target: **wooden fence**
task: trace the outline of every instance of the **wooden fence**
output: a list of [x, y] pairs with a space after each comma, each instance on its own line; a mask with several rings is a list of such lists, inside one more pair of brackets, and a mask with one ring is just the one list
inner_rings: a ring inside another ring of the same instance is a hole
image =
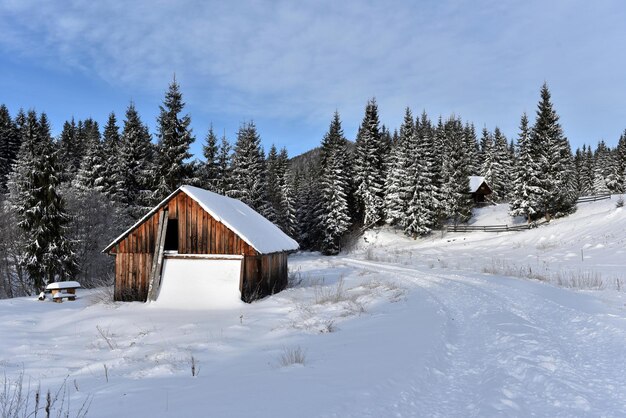
[[446, 225], [445, 229], [449, 232], [471, 232], [475, 231], [494, 232], [501, 232], [518, 231], [525, 230], [536, 227], [538, 225], [536, 223], [532, 224], [510, 225], [468, 225], [464, 224], [450, 225]]
[[582, 203], [593, 202], [601, 200], [611, 199], [611, 195], [610, 193], [608, 194], [597, 195], [591, 196], [587, 196], [581, 197], [577, 199], [576, 203]]
[[[448, 232], [471, 232], [475, 231], [494, 232], [505, 232], [526, 230], [534, 228], [546, 222], [545, 220], [540, 222], [534, 222], [530, 224], [510, 225], [469, 225], [465, 224], [449, 225], [444, 226], [444, 230]], [[582, 203], [593, 202], [601, 200], [611, 199], [611, 194], [603, 194], [599, 195], [580, 197], [575, 203]]]

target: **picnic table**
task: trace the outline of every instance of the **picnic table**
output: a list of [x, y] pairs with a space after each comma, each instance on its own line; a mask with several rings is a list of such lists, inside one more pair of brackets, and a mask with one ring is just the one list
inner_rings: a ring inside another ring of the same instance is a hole
[[57, 282], [51, 283], [47, 285], [45, 291], [52, 293], [52, 299], [54, 302], [61, 303], [66, 298], [70, 301], [74, 301], [76, 298], [76, 289], [81, 287], [80, 283], [75, 281], [63, 281], [61, 282]]

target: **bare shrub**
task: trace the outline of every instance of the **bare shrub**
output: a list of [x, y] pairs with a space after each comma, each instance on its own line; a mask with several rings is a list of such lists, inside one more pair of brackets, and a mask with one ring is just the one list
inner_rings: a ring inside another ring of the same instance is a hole
[[[30, 382], [25, 384], [24, 379], [24, 374], [22, 371], [17, 378], [12, 380], [5, 373], [0, 392], [0, 415], [4, 418], [14, 418], [37, 417], [39, 412], [44, 412], [46, 418], [51, 416], [64, 417], [74, 416], [80, 418], [87, 416], [92, 399], [89, 395], [73, 415], [70, 408], [70, 395], [66, 377], [59, 389], [53, 392], [47, 391], [44, 399], [40, 384], [35, 388], [31, 388]], [[34, 403], [30, 403], [30, 399], [34, 399]]]
[[304, 350], [299, 346], [288, 348], [284, 347], [281, 355], [279, 359], [279, 365], [282, 367], [298, 364], [304, 365], [306, 358], [306, 354]]
[[555, 282], [560, 286], [581, 289], [586, 289], [601, 290], [606, 288], [606, 284], [604, 281], [600, 272], [588, 271], [560, 271], [555, 274]]
[[318, 304], [333, 303], [337, 303], [342, 301], [346, 299], [346, 296], [344, 288], [344, 280], [342, 276], [335, 286], [326, 286], [320, 285], [315, 287], [315, 303]]
[[322, 333], [331, 333], [336, 331], [337, 329], [334, 322], [336, 322], [335, 321], [331, 319], [326, 321], [325, 321], [321, 330], [319, 331]]
[[112, 338], [112, 334], [107, 330], [103, 330], [98, 324], [96, 327], [100, 335], [105, 341], [111, 350], [114, 350], [118, 348], [116, 343], [115, 342]]
[[190, 357], [190, 361], [191, 373], [192, 377], [194, 377], [198, 376], [200, 370], [199, 365], [197, 360], [193, 354], [192, 353]]
[[[551, 283], [561, 287], [577, 289], [598, 290], [602, 290], [613, 285], [613, 280], [608, 280], [603, 278], [600, 272], [589, 270], [562, 270], [552, 273], [546, 268], [537, 270], [529, 266], [517, 266], [504, 260], [492, 259], [491, 264], [482, 267], [482, 273], [530, 279]], [[615, 278], [614, 283], [614, 288], [620, 292], [623, 287], [622, 278]]]
[[623, 196], [620, 196], [617, 201], [616, 204], [616, 208], [620, 208], [624, 206], [624, 200]]
[[103, 304], [108, 305], [112, 305], [115, 303], [114, 298], [114, 286], [105, 286], [93, 290], [88, 299], [90, 305]]
[[301, 270], [299, 266], [297, 269], [288, 271], [288, 281], [287, 288], [292, 288], [299, 287], [302, 285], [304, 278], [301, 272]]

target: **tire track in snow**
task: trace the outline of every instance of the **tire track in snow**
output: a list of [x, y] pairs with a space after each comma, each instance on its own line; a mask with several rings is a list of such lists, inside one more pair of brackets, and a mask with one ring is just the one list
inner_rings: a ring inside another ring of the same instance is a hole
[[[609, 411], [608, 415], [621, 416], [626, 410], [626, 401], [623, 394], [626, 380], [623, 376], [624, 356], [616, 350], [626, 338], [623, 329], [605, 326], [595, 317], [530, 292], [521, 292], [493, 281], [462, 277], [452, 274], [435, 274], [411, 268], [353, 259], [343, 258], [344, 262], [370, 270], [390, 273], [428, 293], [455, 324], [455, 332], [449, 332], [450, 339], [447, 344], [447, 364], [435, 364], [434, 372], [412, 377], [407, 389], [400, 389], [398, 398], [378, 412], [391, 409], [398, 416], [426, 415], [433, 416], [523, 416], [535, 414], [562, 416], [594, 414], [598, 411]], [[618, 356], [612, 361], [605, 361], [602, 352], [606, 350]], [[623, 369], [615, 370], [614, 361]], [[529, 287], [542, 285], [528, 282]], [[596, 329], [604, 329], [603, 334]]]

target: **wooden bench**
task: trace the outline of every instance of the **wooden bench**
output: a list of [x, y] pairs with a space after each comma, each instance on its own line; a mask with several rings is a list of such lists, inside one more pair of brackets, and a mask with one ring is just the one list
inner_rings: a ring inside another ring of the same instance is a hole
[[52, 295], [52, 300], [58, 303], [62, 303], [64, 298], [70, 301], [74, 301], [76, 298], [76, 289], [81, 287], [80, 283], [73, 281], [65, 281], [63, 282], [58, 282], [52, 283], [46, 286], [46, 292], [50, 292]]

